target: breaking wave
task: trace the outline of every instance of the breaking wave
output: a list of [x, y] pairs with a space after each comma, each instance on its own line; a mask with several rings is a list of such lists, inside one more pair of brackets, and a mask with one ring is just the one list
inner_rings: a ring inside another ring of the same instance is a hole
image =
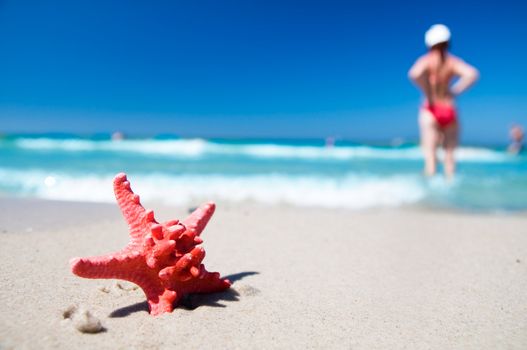
[[[271, 143], [249, 144], [225, 143], [210, 141], [202, 139], [181, 139], [159, 140], [153, 139], [112, 141], [108, 140], [70, 139], [36, 138], [18, 138], [13, 141], [15, 147], [21, 150], [44, 152], [70, 152], [85, 153], [90, 152], [125, 153], [176, 158], [192, 158], [197, 159], [209, 156], [246, 157], [260, 159], [348, 160], [357, 159], [418, 160], [422, 158], [421, 150], [416, 146], [402, 147], [377, 147], [361, 145], [338, 145], [334, 147], [326, 147], [314, 145], [294, 145]], [[504, 162], [512, 159], [506, 153], [486, 148], [468, 147], [461, 147], [457, 152], [457, 157], [460, 161], [471, 162]]]
[[[302, 206], [313, 206], [349, 208], [357, 209], [382, 206], [394, 206], [416, 203], [425, 197], [426, 189], [419, 177], [405, 176], [395, 176], [384, 178], [350, 174], [340, 179], [334, 179], [329, 177], [272, 175], [232, 176], [211, 175], [205, 176], [170, 176], [161, 174], [145, 175], [133, 175], [128, 175], [134, 188], [144, 201], [157, 201], [169, 204], [188, 204], [194, 201], [206, 199], [233, 201], [255, 201], [270, 204], [284, 203]], [[70, 200], [104, 202], [114, 202], [112, 187], [113, 174], [101, 175], [85, 175], [73, 176], [69, 174], [44, 172], [39, 170], [27, 171], [0, 169], [0, 176], [3, 180], [0, 190], [9, 191], [16, 191], [19, 195], [58, 200]]]

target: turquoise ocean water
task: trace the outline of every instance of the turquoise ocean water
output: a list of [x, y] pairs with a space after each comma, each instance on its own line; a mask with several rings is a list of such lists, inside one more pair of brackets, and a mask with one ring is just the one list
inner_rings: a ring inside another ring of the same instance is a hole
[[50, 199], [113, 202], [112, 179], [116, 173], [124, 171], [129, 175], [133, 188], [144, 200], [161, 201], [170, 204], [189, 204], [198, 199], [228, 200], [233, 201], [250, 200], [267, 203], [286, 203], [296, 205], [355, 209], [412, 205], [497, 211], [522, 210], [527, 209], [527, 156], [510, 156], [503, 149], [479, 147], [461, 147], [458, 151], [458, 175], [454, 181], [448, 182], [441, 175], [427, 180], [421, 176], [422, 158], [419, 148], [414, 144], [404, 144], [396, 146], [374, 146], [338, 141], [335, 147], [325, 147], [323, 140], [307, 141], [185, 139], [175, 138], [135, 139], [112, 141], [104, 137], [83, 138], [70, 136], [13, 136], [0, 138], [0, 195], [34, 197]]

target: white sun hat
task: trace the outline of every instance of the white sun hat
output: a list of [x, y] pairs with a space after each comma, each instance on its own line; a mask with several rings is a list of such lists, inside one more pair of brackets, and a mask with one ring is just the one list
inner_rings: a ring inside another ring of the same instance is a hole
[[428, 48], [436, 45], [440, 43], [447, 42], [451, 39], [451, 35], [450, 31], [448, 27], [442, 24], [436, 24], [431, 26], [429, 30], [425, 33], [425, 42]]

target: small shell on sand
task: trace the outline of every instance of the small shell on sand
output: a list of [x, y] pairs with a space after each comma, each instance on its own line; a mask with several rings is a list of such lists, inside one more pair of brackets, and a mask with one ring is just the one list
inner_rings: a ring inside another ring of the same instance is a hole
[[68, 319], [72, 322], [74, 327], [79, 331], [83, 333], [97, 333], [103, 331], [104, 329], [102, 326], [101, 322], [96, 316], [92, 315], [90, 311], [82, 307], [78, 307], [75, 305], [71, 305], [63, 311], [63, 315], [64, 319]]

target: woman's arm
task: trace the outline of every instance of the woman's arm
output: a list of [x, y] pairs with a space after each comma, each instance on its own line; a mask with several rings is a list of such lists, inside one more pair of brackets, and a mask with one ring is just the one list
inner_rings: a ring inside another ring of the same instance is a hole
[[433, 103], [432, 98], [431, 89], [428, 77], [428, 62], [426, 56], [422, 56], [424, 57], [419, 58], [410, 69], [408, 73], [408, 76], [411, 81], [419, 87], [426, 97], [430, 105], [434, 104]]
[[455, 59], [454, 64], [454, 72], [459, 78], [454, 85], [450, 89], [451, 93], [455, 96], [459, 95], [464, 92], [470, 87], [477, 81], [479, 77], [479, 73], [477, 69], [460, 59]]

